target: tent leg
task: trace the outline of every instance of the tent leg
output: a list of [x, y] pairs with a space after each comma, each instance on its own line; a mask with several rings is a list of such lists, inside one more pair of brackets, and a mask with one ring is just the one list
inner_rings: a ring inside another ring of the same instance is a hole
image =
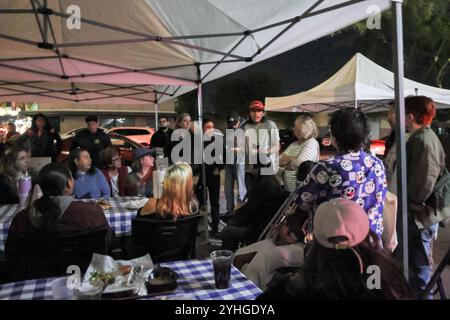
[[[199, 126], [200, 126], [199, 130], [200, 140], [201, 164], [201, 179], [202, 177], [201, 183], [203, 187], [203, 201], [207, 206], [208, 201], [208, 197], [206, 181], [206, 170], [203, 157], [203, 115], [202, 102], [203, 104], [202, 95], [202, 85], [203, 84], [199, 83], [197, 89], [197, 99]], [[208, 219], [208, 214], [206, 211], [205, 215], [205, 219], [206, 241], [209, 242]], [[195, 142], [195, 137], [194, 140]], [[195, 160], [195, 155], [194, 158]]]
[[404, 86], [403, 81], [404, 77], [403, 36], [402, 7], [402, 0], [392, 0], [392, 11], [394, 18], [395, 31], [394, 34], [394, 70], [395, 92], [396, 126], [395, 127], [396, 132], [397, 174], [398, 220], [397, 229], [399, 236], [399, 248], [402, 261], [404, 274], [407, 280], [409, 277], [408, 230], [407, 197], [407, 179], [405, 133], [405, 116], [404, 93]]
[[158, 119], [159, 121], [158, 116], [158, 103], [155, 103], [155, 131], [158, 130]]

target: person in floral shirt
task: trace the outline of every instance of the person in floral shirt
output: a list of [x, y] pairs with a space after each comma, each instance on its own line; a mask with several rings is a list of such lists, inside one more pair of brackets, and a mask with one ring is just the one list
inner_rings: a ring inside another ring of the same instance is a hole
[[381, 238], [383, 230], [383, 214], [384, 202], [387, 190], [386, 174], [382, 161], [363, 149], [368, 140], [369, 128], [366, 115], [357, 109], [351, 108], [344, 108], [332, 114], [329, 127], [333, 145], [338, 151], [336, 157], [320, 162], [314, 166], [304, 180], [300, 182], [298, 189], [298, 201], [300, 209], [307, 211], [331, 199], [340, 197], [354, 201], [363, 207], [370, 221], [370, 228]]

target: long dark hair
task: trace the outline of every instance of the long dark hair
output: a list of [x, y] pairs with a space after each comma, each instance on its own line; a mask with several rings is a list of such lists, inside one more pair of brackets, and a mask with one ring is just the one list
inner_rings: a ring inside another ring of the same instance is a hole
[[68, 180], [72, 178], [71, 172], [64, 164], [52, 163], [43, 167], [39, 172], [38, 183], [43, 193], [42, 197], [34, 201], [33, 205], [34, 209], [40, 213], [38, 217], [34, 217], [36, 222], [32, 225], [37, 229], [49, 231], [54, 231], [54, 227], [57, 220], [61, 214], [60, 210], [56, 202], [51, 197], [62, 195], [67, 184]]
[[[301, 287], [300, 291], [309, 292], [311, 299], [329, 299], [333, 300], [354, 299], [408, 299], [412, 297], [411, 292], [403, 275], [400, 267], [392, 257], [390, 253], [383, 249], [379, 248], [377, 235], [370, 230], [368, 237], [361, 243], [352, 249], [337, 250], [324, 247], [314, 240], [311, 250], [306, 257], [302, 271]], [[380, 289], [369, 289], [367, 284], [370, 273], [366, 273], [368, 266], [375, 266], [379, 267], [380, 273]], [[363, 272], [359, 271], [361, 267], [358, 256], [360, 256]], [[306, 297], [298, 297], [301, 299]]]
[[[71, 173], [73, 178], [77, 179], [77, 173], [78, 169], [75, 160], [79, 160], [80, 158], [80, 154], [85, 151], [89, 153], [88, 149], [82, 148], [77, 148], [70, 151], [69, 156], [67, 161], [67, 165]], [[94, 167], [91, 162], [91, 167], [86, 173], [86, 174], [93, 175], [95, 174], [95, 167]]]
[[[16, 162], [20, 152], [28, 152], [28, 149], [20, 145], [15, 145], [12, 147], [7, 149], [2, 157], [0, 157], [0, 175], [2, 175], [9, 180], [8, 182], [15, 185], [15, 180], [18, 173], [16, 167], [15, 169]], [[16, 188], [14, 185], [14, 189]]]
[[50, 132], [52, 129], [52, 127], [48, 119], [44, 114], [40, 113], [36, 114], [32, 117], [32, 124], [31, 129], [33, 132], [37, 132], [38, 130], [37, 126], [36, 125], [36, 121], [38, 118], [42, 118], [45, 120], [45, 124], [43, 129], [46, 133], [50, 133]]

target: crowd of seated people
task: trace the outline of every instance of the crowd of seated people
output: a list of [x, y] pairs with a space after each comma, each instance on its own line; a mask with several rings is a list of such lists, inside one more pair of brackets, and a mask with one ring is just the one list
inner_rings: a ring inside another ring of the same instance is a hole
[[[234, 252], [234, 265], [265, 292], [259, 298], [322, 299], [408, 299], [414, 297], [390, 250], [384, 248], [392, 234], [387, 236], [383, 226], [388, 222], [384, 218], [387, 187], [387, 180], [383, 162], [366, 149], [370, 129], [366, 114], [355, 108], [344, 108], [332, 113], [329, 123], [331, 141], [338, 153], [331, 159], [318, 161], [317, 128], [311, 118], [302, 115], [295, 122], [297, 140], [280, 157], [280, 165], [284, 167], [283, 186], [274, 174], [265, 175], [256, 169], [249, 185], [245, 203], [226, 219], [226, 227], [218, 234], [222, 248]], [[81, 203], [73, 199], [95, 198], [134, 195], [148, 197], [148, 201], [137, 213], [137, 220], [174, 221], [197, 214], [200, 210], [193, 192], [194, 188], [192, 164], [176, 163], [166, 169], [161, 198], [153, 197], [153, 177], [155, 153], [153, 149], [138, 148], [134, 152], [131, 171], [120, 163], [119, 150], [109, 147], [100, 152], [100, 170], [92, 165], [89, 152], [81, 147], [71, 151], [68, 164], [70, 170], [62, 166], [46, 168], [45, 174], [51, 173], [51, 169], [65, 177], [57, 189], [51, 189], [47, 180], [40, 173], [38, 181], [45, 195], [15, 217], [8, 237], [7, 246], [12, 249], [22, 233], [35, 235], [51, 226], [52, 230], [64, 231], [64, 217], [71, 218], [72, 207], [76, 210]], [[424, 156], [425, 152], [417, 153], [418, 145], [424, 142], [424, 136], [431, 136], [428, 126], [434, 116], [429, 100], [413, 101], [407, 99], [408, 130], [415, 134], [408, 144], [408, 158]], [[27, 150], [17, 148], [11, 150], [0, 162], [0, 188], [11, 188], [13, 197], [18, 191], [13, 189], [19, 173], [27, 170]], [[288, 192], [295, 196], [295, 212], [287, 216], [271, 238], [259, 240], [261, 234], [282, 206]], [[414, 230], [414, 251], [429, 256], [429, 244], [420, 242], [421, 230]], [[366, 287], [370, 277], [368, 269], [372, 264], [380, 267], [380, 278], [373, 290]], [[445, 153], [435, 143], [438, 154], [435, 168], [442, 169]], [[180, 119], [179, 128], [189, 128], [190, 115], [184, 114]], [[426, 186], [431, 193], [440, 170], [426, 176], [436, 178]], [[293, 267], [286, 273], [279, 272], [282, 267]], [[420, 286], [421, 290], [431, 274], [427, 271], [426, 278]], [[173, 149], [174, 143], [165, 147], [166, 152]], [[301, 174], [291, 177], [298, 168]], [[56, 207], [49, 211], [46, 206]], [[408, 201], [415, 202], [409, 196]]]

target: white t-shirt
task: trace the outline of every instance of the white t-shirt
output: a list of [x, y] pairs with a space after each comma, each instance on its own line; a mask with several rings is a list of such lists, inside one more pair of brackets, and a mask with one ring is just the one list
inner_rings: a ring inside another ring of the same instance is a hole
[[119, 192], [119, 188], [118, 184], [119, 184], [118, 180], [119, 175], [118, 174], [112, 177], [111, 178], [112, 195], [113, 197], [118, 196]]
[[[249, 159], [256, 156], [256, 145], [258, 145], [260, 151], [271, 149], [274, 149], [279, 146], [280, 137], [279, 136], [279, 132], [276, 125], [272, 120], [266, 120], [257, 124], [250, 123], [246, 123], [243, 128], [245, 132], [246, 136], [246, 161], [245, 170], [248, 172], [254, 172], [254, 165], [249, 163]], [[278, 170], [278, 153], [270, 153], [269, 156], [271, 163], [271, 169], [275, 174]]]

